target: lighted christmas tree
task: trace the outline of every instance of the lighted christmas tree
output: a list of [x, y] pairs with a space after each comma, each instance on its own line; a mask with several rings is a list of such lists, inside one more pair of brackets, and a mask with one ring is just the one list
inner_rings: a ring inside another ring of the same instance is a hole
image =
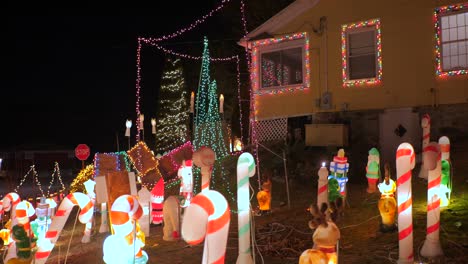
[[188, 98], [183, 75], [183, 71], [180, 59], [173, 59], [169, 57], [166, 60], [162, 76], [160, 92], [159, 108], [157, 122], [157, 136], [156, 151], [160, 153], [169, 151], [181, 145], [186, 141], [189, 119], [187, 102]]
[[216, 159], [218, 160], [223, 158], [228, 154], [223, 133], [223, 129], [221, 119], [219, 112], [218, 98], [216, 81], [210, 81], [210, 61], [208, 45], [208, 41], [206, 37], [204, 39], [204, 48], [202, 60], [201, 73], [196, 99], [195, 120], [195, 124], [193, 144], [195, 150], [203, 146], [207, 146], [213, 149], [216, 154]]

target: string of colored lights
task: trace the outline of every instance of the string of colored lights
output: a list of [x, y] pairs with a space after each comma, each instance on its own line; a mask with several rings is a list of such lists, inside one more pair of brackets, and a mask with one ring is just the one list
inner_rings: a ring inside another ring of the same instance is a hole
[[94, 165], [90, 164], [80, 171], [76, 178], [73, 181], [70, 186], [70, 193], [77, 192], [81, 192], [85, 191], [84, 185], [83, 183], [89, 179], [94, 179], [95, 172], [94, 171]]
[[[158, 165], [158, 161], [154, 156], [151, 151], [148, 147], [145, 142], [141, 141], [129, 150], [127, 152], [128, 156], [136, 171], [138, 172], [139, 176], [142, 176], [146, 174], [151, 170], [155, 169], [157, 170]], [[149, 161], [153, 164], [148, 164], [147, 161], [144, 165], [142, 162], [142, 151], [146, 154], [144, 158], [149, 158]], [[133, 153], [136, 153], [136, 158], [135, 156]], [[154, 165], [152, 166], [146, 166], [148, 165]], [[159, 171], [158, 169], [158, 173], [159, 175]]]
[[[341, 36], [342, 58], [342, 73], [343, 87], [347, 87], [363, 85], [379, 84], [382, 80], [382, 54], [381, 31], [381, 25], [379, 19], [370, 19], [372, 20], [363, 21], [355, 23], [350, 24], [342, 25]], [[375, 27], [376, 31], [376, 44], [377, 48], [376, 52], [377, 62], [377, 76], [374, 78], [369, 78], [354, 80], [349, 80], [348, 67], [348, 52], [346, 43], [347, 41], [347, 32], [352, 29], [361, 28], [365, 27]]]
[[139, 142], [140, 138], [139, 132], [140, 130], [140, 113], [141, 115], [140, 108], [140, 93], [141, 85], [140, 87], [141, 81], [141, 49], [142, 45], [141, 42], [141, 38], [138, 38], [137, 52], [136, 59], [137, 60], [136, 64], [137, 68], [136, 89], [136, 125], [137, 129], [136, 138], [136, 142]]
[[220, 4], [215, 8], [210, 11], [210, 12], [199, 19], [197, 19], [188, 26], [184, 28], [180, 29], [173, 33], [156, 38], [149, 38], [147, 39], [156, 42], [167, 40], [174, 38], [188, 32], [192, 30], [196, 27], [201, 24], [208, 18], [213, 16], [213, 15], [224, 7], [226, 3], [230, 2], [230, 0], [222, 0]]
[[242, 123], [243, 118], [242, 111], [241, 94], [240, 75], [240, 60], [238, 56], [236, 56], [236, 62], [237, 80], [237, 86], [238, 98], [239, 110], [240, 136], [241, 142], [243, 138], [243, 121]]
[[450, 5], [436, 8], [434, 11], [433, 17], [435, 28], [435, 39], [436, 43], [435, 48], [436, 70], [436, 75], [440, 77], [455, 76], [460, 75], [464, 75], [468, 73], [467, 69], [455, 70], [447, 71], [443, 71], [442, 66], [442, 61], [441, 56], [442, 58], [441, 45], [442, 47], [441, 40], [441, 24], [440, 17], [445, 14], [456, 11], [468, 9], [468, 3], [459, 3], [461, 4]]
[[54, 166], [54, 170], [51, 176], [51, 180], [48, 187], [47, 193], [47, 197], [51, 196], [50, 195], [50, 190], [52, 186], [54, 181], [55, 175], [57, 175], [57, 178], [60, 184], [61, 184], [61, 188], [60, 192], [63, 192], [65, 189], [65, 187], [62, 180], [59, 166], [58, 162], [55, 162]]
[[38, 174], [36, 170], [35, 169], [35, 165], [32, 165], [28, 171], [23, 177], [20, 182], [16, 187], [14, 190], [14, 192], [18, 193], [19, 188], [22, 186], [26, 179], [29, 174], [32, 173], [33, 180], [36, 184], [41, 193], [42, 197], [45, 197], [40, 181], [38, 179]]
[[[201, 56], [194, 56], [187, 54], [176, 52], [172, 50], [163, 47], [159, 45], [158, 44], [145, 39], [142, 40], [147, 44], [157, 48], [167, 54], [169, 54], [188, 59], [195, 60], [201, 60], [204, 58]], [[237, 56], [238, 55], [233, 55], [235, 56], [221, 57], [218, 58], [212, 57], [209, 58], [210, 61], [228, 61], [235, 60]]]
[[100, 172], [101, 162], [101, 157], [110, 156], [114, 158], [116, 160], [115, 165], [115, 171], [121, 171], [120, 159], [120, 155], [124, 155], [125, 168], [127, 168], [127, 171], [130, 171], [125, 156], [126, 158], [126, 153], [122, 151], [123, 152], [107, 153], [97, 153], [94, 155], [94, 159], [93, 164], [94, 162], [95, 171], [94, 169], [95, 176], [101, 176]]

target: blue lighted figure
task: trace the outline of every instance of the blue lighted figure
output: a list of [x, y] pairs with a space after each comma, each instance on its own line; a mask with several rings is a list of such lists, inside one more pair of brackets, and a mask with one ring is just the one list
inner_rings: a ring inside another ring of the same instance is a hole
[[347, 158], [345, 157], [345, 153], [343, 149], [340, 149], [337, 154], [338, 155], [334, 157], [332, 162], [330, 162], [330, 168], [329, 185], [330, 183], [330, 179], [333, 179], [332, 178], [337, 180], [340, 188], [340, 192], [341, 196], [345, 197], [346, 195], [346, 183], [348, 180], [347, 174], [349, 170], [349, 163], [347, 162]]

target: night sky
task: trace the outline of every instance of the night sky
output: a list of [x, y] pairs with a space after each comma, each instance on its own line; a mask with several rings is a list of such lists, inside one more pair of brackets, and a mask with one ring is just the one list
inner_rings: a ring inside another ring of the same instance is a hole
[[[13, 73], [6, 76], [10, 83], [2, 89], [2, 105], [4, 117], [1, 128], [3, 136], [0, 145], [0, 149], [42, 148], [73, 148], [80, 143], [86, 143], [95, 151], [103, 152], [116, 151], [116, 138], [119, 137], [120, 143], [127, 142], [124, 136], [126, 118], [136, 119], [135, 107], [136, 49], [138, 36], [157, 37], [173, 32], [188, 25], [196, 19], [206, 14], [221, 1], [202, 1], [205, 6], [200, 6], [197, 1], [184, 2], [185, 12], [180, 9], [180, 2], [176, 1], [169, 2], [165, 1], [164, 6], [126, 10], [127, 15], [101, 16], [65, 16], [66, 11], [52, 12], [47, 16], [9, 16], [7, 24], [14, 47], [7, 55], [11, 58]], [[141, 108], [147, 119], [147, 132], [151, 129], [149, 122], [150, 117], [155, 115], [159, 84], [161, 76], [164, 54], [156, 49], [149, 47], [142, 50], [142, 80]], [[163, 43], [169, 48], [185, 45], [192, 45], [191, 49], [202, 51], [202, 40], [204, 35], [216, 37], [217, 24], [221, 16], [217, 15], [209, 19], [202, 25], [189, 33]], [[238, 20], [235, 26], [239, 27]]]

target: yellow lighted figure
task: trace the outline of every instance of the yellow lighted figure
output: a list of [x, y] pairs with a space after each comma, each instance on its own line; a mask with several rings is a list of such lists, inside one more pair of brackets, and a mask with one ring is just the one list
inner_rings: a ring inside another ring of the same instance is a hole
[[259, 206], [260, 211], [260, 215], [261, 214], [269, 213], [271, 209], [271, 193], [272, 183], [269, 177], [268, 176], [266, 180], [262, 185], [262, 190], [257, 193], [257, 198]]
[[394, 195], [396, 191], [396, 186], [395, 182], [391, 179], [390, 172], [390, 167], [388, 162], [384, 165], [385, 175], [384, 181], [378, 184], [378, 188], [381, 193], [380, 199], [378, 203], [378, 207], [382, 218], [382, 222], [381, 231], [386, 232], [395, 230], [396, 226], [395, 225], [396, 201]]

